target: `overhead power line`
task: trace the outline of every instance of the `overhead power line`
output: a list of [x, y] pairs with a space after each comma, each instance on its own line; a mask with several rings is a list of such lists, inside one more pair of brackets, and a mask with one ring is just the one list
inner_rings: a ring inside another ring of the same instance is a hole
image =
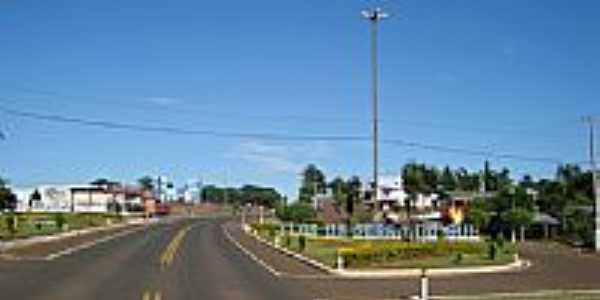
[[478, 156], [502, 159], [506, 159], [527, 161], [556, 164], [563, 164], [564, 162], [553, 158], [541, 157], [534, 157], [511, 154], [499, 153], [491, 151], [475, 150], [437, 145], [426, 144], [415, 142], [393, 139], [387, 139], [382, 141], [382, 143], [407, 147], [416, 148], [434, 151], [461, 154], [472, 156]]
[[[139, 132], [160, 133], [164, 133], [182, 135], [197, 135], [230, 138], [239, 138], [278, 141], [315, 141], [338, 142], [369, 142], [372, 138], [368, 136], [332, 135], [297, 135], [264, 133], [230, 132], [211, 130], [190, 129], [184, 128], [164, 126], [153, 126], [98, 120], [94, 120], [82, 118], [68, 117], [52, 114], [45, 114], [9, 108], [0, 106], [0, 112], [4, 113], [10, 116], [51, 122], [77, 125], [116, 130], [123, 130]], [[543, 157], [534, 157], [488, 151], [476, 150], [462, 148], [428, 144], [398, 139], [383, 139], [382, 144], [401, 147], [416, 148], [439, 152], [452, 153], [470, 156], [486, 157], [553, 164], [565, 164], [561, 160]]]
[[[379, 118], [379, 123], [398, 124], [418, 128], [423, 128], [486, 135], [495, 134], [506, 135], [530, 136], [533, 138], [556, 139], [564, 139], [564, 137], [543, 133], [544, 127], [502, 128], [498, 127], [476, 126], [464, 126], [455, 124], [425, 120], [413, 120], [387, 117], [389, 118]], [[211, 116], [221, 118], [250, 119], [262, 120], [285, 121], [330, 123], [343, 124], [353, 124], [362, 123], [367, 124], [369, 118], [353, 117], [313, 116], [291, 115], [276, 115], [258, 114], [238, 113], [215, 111], [198, 110], [194, 109], [194, 113], [201, 113], [205, 116]], [[7, 89], [18, 91], [28, 94], [37, 95], [56, 100], [58, 99], [73, 98], [93, 99], [98, 101], [119, 103], [119, 105], [123, 105], [123, 99], [108, 98], [92, 95], [70, 94], [52, 90], [35, 88], [23, 86], [18, 86], [4, 82], [0, 82], [0, 86]], [[185, 110], [188, 111], [193, 107], [185, 104]]]
[[0, 107], [0, 111], [12, 116], [23, 117], [31, 119], [43, 120], [47, 121], [73, 124], [96, 127], [144, 132], [170, 133], [184, 135], [202, 135], [220, 137], [247, 138], [269, 140], [326, 141], [357, 141], [368, 140], [368, 137], [354, 136], [334, 136], [292, 135], [288, 135], [265, 133], [253, 133], [231, 132], [208, 130], [188, 129], [175, 127], [161, 126], [152, 126], [106, 121], [94, 120], [56, 115], [52, 114], [44, 114], [31, 112], [3, 107]]

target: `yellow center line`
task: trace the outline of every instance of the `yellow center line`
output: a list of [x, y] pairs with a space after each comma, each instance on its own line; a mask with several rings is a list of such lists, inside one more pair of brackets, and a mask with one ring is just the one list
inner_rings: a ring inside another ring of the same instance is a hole
[[161, 292], [157, 291], [155, 292], [154, 297], [153, 299], [152, 298], [152, 293], [148, 291], [145, 291], [143, 294], [142, 300], [156, 300], [162, 300], [162, 296]]
[[171, 265], [173, 261], [178, 250], [179, 249], [186, 234], [190, 230], [191, 226], [189, 225], [179, 230], [172, 240], [170, 242], [167, 247], [162, 253], [160, 258], [160, 262], [162, 267], [167, 267]]

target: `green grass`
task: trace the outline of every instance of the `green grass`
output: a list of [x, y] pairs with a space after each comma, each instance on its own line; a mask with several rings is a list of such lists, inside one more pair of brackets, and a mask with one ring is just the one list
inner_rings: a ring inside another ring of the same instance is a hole
[[[13, 217], [9, 215], [0, 215], [0, 240], [4, 240], [21, 239], [36, 236], [55, 234], [64, 231], [56, 226], [56, 214], [46, 213], [17, 213], [18, 223], [18, 227], [15, 233], [11, 233], [8, 228], [8, 219]], [[64, 213], [64, 220], [68, 230], [72, 230], [83, 229], [93, 227], [104, 226], [109, 222], [115, 224], [123, 221], [123, 218], [109, 214], [76, 214]]]
[[[468, 253], [462, 253], [459, 261], [456, 252], [448, 252], [443, 255], [427, 256], [408, 258], [391, 257], [383, 259], [377, 258], [365, 260], [355, 261], [348, 267], [357, 269], [374, 268], [437, 268], [460, 267], [495, 265], [502, 265], [507, 264], [513, 261], [514, 249], [511, 245], [507, 244], [502, 248], [498, 249], [496, 258], [493, 260], [489, 259], [487, 250], [487, 244], [483, 243], [472, 246], [476, 250], [472, 250]], [[314, 259], [331, 267], [336, 267], [338, 249], [359, 249], [366, 246], [384, 247], [401, 245], [407, 243], [398, 241], [378, 241], [326, 239], [318, 238], [307, 238], [306, 247], [301, 254]], [[281, 245], [295, 252], [300, 252], [299, 245], [299, 238], [291, 235], [289, 245], [285, 243], [285, 238], [281, 238]], [[261, 237], [272, 242], [274, 241], [274, 236], [267, 230], [262, 230], [258, 232]]]
[[[336, 265], [337, 255], [337, 248], [330, 243], [325, 243], [319, 240], [307, 239], [306, 246], [304, 250], [301, 254], [314, 259], [331, 267], [333, 267]], [[295, 236], [290, 238], [290, 244], [287, 248], [295, 252], [300, 252], [299, 242], [299, 238]]]

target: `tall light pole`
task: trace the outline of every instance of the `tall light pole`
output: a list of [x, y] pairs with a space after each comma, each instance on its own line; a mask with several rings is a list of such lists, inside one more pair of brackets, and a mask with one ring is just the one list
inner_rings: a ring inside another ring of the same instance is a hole
[[378, 190], [378, 162], [379, 158], [378, 149], [378, 138], [379, 130], [378, 125], [379, 121], [378, 116], [378, 100], [379, 94], [378, 87], [378, 66], [377, 45], [378, 23], [389, 16], [379, 7], [362, 11], [362, 15], [371, 22], [371, 55], [372, 77], [372, 95], [373, 129], [373, 172], [374, 190], [373, 188], [374, 205], [377, 210]]
[[595, 211], [594, 215], [595, 223], [595, 248], [596, 252], [600, 252], [600, 182], [600, 178], [598, 178], [598, 172], [595, 158], [596, 154], [595, 149], [595, 123], [600, 122], [600, 118], [596, 117], [589, 116], [584, 118], [584, 122], [588, 123], [590, 129], [589, 132], [589, 149], [590, 161], [593, 178], [593, 191], [595, 199]]

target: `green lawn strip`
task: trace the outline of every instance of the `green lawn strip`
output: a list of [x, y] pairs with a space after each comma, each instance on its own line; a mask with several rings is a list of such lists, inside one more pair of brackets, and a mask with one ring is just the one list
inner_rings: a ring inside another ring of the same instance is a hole
[[[109, 214], [94, 214], [90, 213], [84, 214], [75, 214], [65, 213], [61, 214], [51, 213], [17, 213], [18, 223], [17, 230], [11, 233], [8, 226], [9, 220], [14, 217], [8, 214], [0, 216], [0, 240], [22, 239], [37, 236], [51, 235], [70, 230], [76, 230], [113, 224], [123, 222], [126, 218]], [[60, 229], [56, 222], [62, 222], [66, 226]]]

